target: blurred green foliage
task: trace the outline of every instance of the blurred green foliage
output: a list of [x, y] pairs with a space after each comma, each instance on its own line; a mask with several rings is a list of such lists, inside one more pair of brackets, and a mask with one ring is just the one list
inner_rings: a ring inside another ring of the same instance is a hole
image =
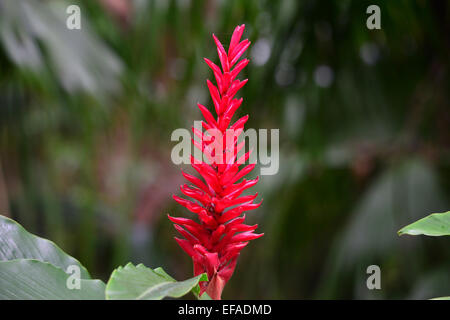
[[[250, 115], [249, 128], [280, 128], [280, 172], [275, 176], [262, 176], [257, 188], [264, 199], [263, 207], [247, 215], [251, 223], [258, 223], [265, 236], [249, 245], [242, 254], [235, 273], [224, 292], [223, 298], [305, 299], [330, 298], [429, 298], [448, 294], [450, 287], [450, 254], [446, 239], [397, 237], [397, 229], [428, 214], [449, 210], [450, 184], [450, 113], [449, 102], [450, 4], [446, 1], [325, 1], [302, 1], [90, 0], [69, 2], [57, 0], [0, 0], [0, 211], [22, 223], [26, 229], [52, 240], [83, 263], [96, 276], [105, 280], [116, 266], [131, 261], [153, 267], [161, 266], [181, 280], [191, 276], [191, 261], [174, 242], [175, 231], [166, 217], [167, 212], [180, 217], [190, 215], [170, 199], [183, 181], [178, 167], [172, 164], [170, 133], [177, 128], [188, 128], [201, 117], [194, 104], [198, 101], [210, 106], [205, 80], [213, 77], [202, 58], [217, 59], [211, 32], [227, 43], [236, 24], [246, 23], [245, 35], [253, 42], [247, 55], [251, 61], [245, 75], [250, 80], [240, 94], [245, 98], [241, 113]], [[82, 30], [67, 30], [65, 23], [67, 5], [75, 3], [81, 6]], [[366, 286], [366, 267], [377, 263], [382, 270], [382, 289], [370, 291]], [[366, 29], [366, 7], [371, 4], [380, 5], [382, 30]]]

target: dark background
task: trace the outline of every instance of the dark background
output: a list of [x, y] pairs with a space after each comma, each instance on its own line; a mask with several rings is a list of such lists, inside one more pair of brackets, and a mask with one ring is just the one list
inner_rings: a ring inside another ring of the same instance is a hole
[[[179, 167], [172, 164], [170, 133], [177, 128], [189, 128], [202, 117], [194, 104], [198, 101], [212, 107], [204, 79], [214, 79], [202, 57], [218, 62], [212, 32], [227, 44], [235, 25], [246, 23], [245, 36], [253, 42], [247, 54], [251, 61], [243, 75], [250, 81], [239, 94], [245, 99], [239, 114], [250, 114], [247, 128], [280, 128], [280, 170], [276, 176], [262, 176], [255, 189], [264, 199], [262, 207], [246, 215], [250, 223], [258, 223], [265, 236], [250, 243], [242, 253], [235, 273], [222, 294], [225, 299], [329, 299], [429, 298], [450, 294], [450, 256], [448, 238], [397, 237], [396, 230], [430, 213], [450, 210], [450, 119], [449, 96], [450, 1], [292, 1], [96, 0], [76, 1], [0, 0], [0, 212], [19, 221], [27, 230], [50, 239], [79, 260], [96, 276], [106, 281], [114, 268], [129, 261], [153, 267], [162, 266], [179, 280], [192, 276], [191, 261], [172, 238], [177, 234], [165, 214], [188, 217], [189, 213], [170, 198], [183, 181]], [[70, 3], [81, 6], [82, 30], [67, 30], [65, 10]], [[381, 30], [366, 29], [366, 8], [373, 3], [381, 7]], [[381, 267], [382, 290], [368, 290], [366, 268], [373, 263]]]

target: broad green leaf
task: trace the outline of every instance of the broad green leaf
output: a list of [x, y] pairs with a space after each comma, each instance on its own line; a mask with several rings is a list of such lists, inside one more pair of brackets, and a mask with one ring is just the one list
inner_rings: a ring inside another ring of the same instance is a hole
[[7, 261], [17, 259], [33, 259], [49, 263], [66, 271], [69, 266], [76, 266], [80, 267], [81, 279], [90, 279], [90, 276], [87, 270], [83, 267], [79, 261], [67, 254], [52, 242], [34, 235], [25, 230], [22, 226], [13, 220], [1, 215], [0, 216], [0, 261]]
[[69, 289], [68, 285], [73, 284], [71, 276], [61, 269], [51, 264], [32, 259], [18, 259], [20, 260], [0, 261], [0, 300], [93, 300], [104, 300], [105, 296], [105, 284], [99, 280], [92, 280], [80, 279], [80, 288]]
[[192, 290], [198, 285], [199, 281], [207, 281], [207, 275], [203, 274], [187, 280], [178, 282], [168, 275], [162, 268], [150, 269], [141, 264], [135, 266], [129, 262], [125, 267], [120, 267], [114, 270], [106, 286], [106, 299], [115, 300], [127, 300], [131, 299], [148, 300], [159, 300], [165, 297], [172, 297], [177, 298], [186, 294]]
[[[203, 293], [201, 297], [199, 297], [200, 288], [199, 285], [196, 285], [192, 290], [193, 294], [195, 295], [198, 300], [212, 300], [206, 292]], [[177, 281], [169, 275], [160, 267], [157, 268], [156, 267], [153, 271], [164, 277], [170, 281]]]
[[430, 299], [431, 300], [450, 300], [450, 296], [446, 296], [448, 297], [441, 297]]
[[177, 281], [165, 272], [162, 267], [158, 267], [154, 269], [153, 270], [153, 271], [164, 278], [165, 278], [169, 281]]
[[439, 236], [450, 235], [450, 211], [443, 213], [436, 213], [432, 214], [413, 223], [405, 227], [398, 231], [399, 235], [409, 234], [410, 235], [419, 235], [421, 234], [431, 236]]
[[202, 275], [186, 280], [178, 282], [164, 282], [149, 288], [136, 299], [143, 300], [159, 300], [163, 298], [168, 296], [177, 298], [183, 296], [193, 289], [199, 282]]

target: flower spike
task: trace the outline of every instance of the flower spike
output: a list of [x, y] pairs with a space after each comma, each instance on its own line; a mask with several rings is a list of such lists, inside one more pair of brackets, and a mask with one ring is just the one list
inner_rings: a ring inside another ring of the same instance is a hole
[[[185, 239], [175, 238], [182, 249], [193, 259], [194, 276], [207, 272], [208, 281], [200, 282], [200, 295], [205, 292], [213, 299], [220, 299], [224, 286], [233, 274], [240, 252], [249, 242], [264, 235], [254, 233], [258, 225], [244, 225], [245, 212], [258, 208], [262, 203], [253, 203], [258, 195], [241, 195], [244, 191], [255, 185], [260, 179], [248, 180], [244, 178], [256, 165], [251, 164], [238, 168], [250, 157], [250, 151], [238, 158], [238, 154], [245, 144], [238, 142], [238, 137], [243, 131], [249, 115], [240, 118], [230, 126], [232, 118], [243, 102], [243, 98], [234, 98], [238, 91], [247, 83], [247, 79], [238, 81], [237, 76], [249, 63], [248, 59], [238, 60], [251, 44], [247, 39], [241, 41], [245, 26], [241, 25], [235, 28], [227, 51], [216, 36], [212, 36], [216, 45], [221, 68], [207, 58], [203, 59], [213, 72], [217, 85], [207, 79], [207, 86], [216, 112], [217, 118], [205, 106], [197, 104], [205, 120], [201, 122], [205, 131], [193, 128], [193, 132], [202, 142], [193, 139], [194, 145], [208, 158], [208, 164], [191, 156], [191, 165], [199, 174], [200, 178], [181, 172], [191, 185], [184, 184], [180, 187], [181, 193], [193, 200], [187, 200], [174, 195], [174, 200], [198, 216], [198, 222], [185, 218], [168, 216], [175, 228]], [[230, 137], [229, 130], [233, 133]]]

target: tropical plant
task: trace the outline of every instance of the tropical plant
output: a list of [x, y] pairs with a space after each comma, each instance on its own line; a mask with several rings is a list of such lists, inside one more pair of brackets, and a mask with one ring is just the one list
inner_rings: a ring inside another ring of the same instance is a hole
[[207, 281], [206, 275], [202, 274], [184, 281], [177, 281], [166, 273], [162, 268], [150, 269], [141, 264], [135, 266], [130, 263], [113, 271], [109, 280], [106, 285], [100, 280], [92, 279], [88, 271], [80, 262], [63, 251], [52, 242], [29, 233], [15, 221], [4, 216], [0, 215], [0, 299], [41, 300], [67, 300], [99, 300], [134, 299], [153, 300], [168, 297], [180, 297], [190, 292], [198, 296], [199, 290], [198, 281]]
[[204, 162], [191, 156], [191, 165], [201, 176], [205, 182], [193, 176], [183, 172], [184, 177], [194, 186], [182, 185], [180, 189], [182, 193], [196, 201], [189, 201], [174, 195], [173, 198], [180, 204], [198, 216], [200, 224], [190, 219], [169, 217], [175, 227], [186, 239], [175, 238], [179, 245], [192, 258], [195, 276], [207, 273], [209, 281], [200, 282], [200, 294], [206, 291], [211, 298], [220, 299], [224, 286], [233, 274], [241, 250], [252, 240], [263, 236], [252, 232], [258, 227], [244, 224], [245, 216], [241, 216], [244, 212], [259, 207], [261, 203], [253, 203], [258, 194], [241, 196], [244, 191], [257, 183], [259, 179], [238, 181], [254, 169], [255, 164], [248, 164], [239, 171], [239, 166], [244, 164], [250, 157], [251, 150], [238, 158], [239, 153], [245, 144], [245, 141], [238, 143], [238, 137], [243, 131], [244, 125], [248, 119], [248, 114], [229, 126], [233, 116], [244, 100], [234, 98], [238, 90], [247, 83], [247, 79], [241, 81], [235, 78], [249, 62], [248, 58], [236, 63], [251, 43], [247, 39], [240, 41], [245, 25], [235, 27], [227, 53], [218, 38], [213, 34], [222, 69], [205, 57], [205, 61], [212, 70], [217, 83], [217, 87], [207, 79], [207, 83], [217, 114], [217, 120], [207, 108], [200, 104], [198, 106], [206, 121], [201, 123], [206, 130], [205, 134], [193, 126], [192, 131], [202, 142], [193, 139], [194, 145], [200, 149], [209, 163]]
[[199, 298], [208, 299], [221, 299], [223, 288], [234, 272], [240, 251], [252, 240], [263, 236], [252, 232], [258, 227], [244, 224], [245, 216], [241, 216], [244, 212], [259, 207], [261, 203], [252, 203], [258, 194], [241, 196], [244, 191], [257, 183], [259, 179], [239, 181], [254, 168], [256, 164], [248, 164], [239, 171], [239, 167], [249, 159], [251, 150], [237, 158], [246, 141], [238, 143], [238, 138], [243, 131], [248, 115], [241, 118], [230, 126], [233, 116], [244, 100], [233, 98], [246, 82], [236, 79], [239, 73], [248, 63], [249, 59], [238, 60], [251, 43], [248, 39], [240, 41], [245, 25], [235, 27], [227, 53], [218, 39], [213, 34], [222, 67], [222, 70], [210, 60], [204, 59], [213, 71], [217, 82], [217, 87], [207, 79], [207, 83], [217, 114], [216, 120], [204, 105], [197, 104], [206, 120], [203, 124], [206, 133], [193, 128], [195, 134], [201, 139], [201, 143], [193, 140], [195, 146], [200, 149], [210, 162], [208, 163], [198, 160], [191, 156], [191, 165], [201, 176], [205, 182], [194, 176], [183, 172], [184, 177], [195, 186], [182, 185], [180, 190], [195, 201], [186, 200], [174, 195], [176, 201], [198, 215], [200, 224], [190, 219], [169, 216], [175, 227], [186, 239], [175, 238], [179, 245], [192, 257], [194, 264], [194, 278], [179, 282], [166, 273], [162, 268], [150, 269], [141, 264], [136, 266], [130, 263], [113, 271], [106, 285], [101, 280], [93, 280], [85, 268], [76, 260], [65, 253], [50, 241], [31, 235], [11, 219], [2, 216], [0, 223], [0, 285], [0, 298], [9, 299], [159, 299], [166, 297], [180, 297], [191, 291]]
[[[406, 226], [398, 231], [399, 235], [416, 235], [439, 236], [450, 236], [450, 211], [443, 213], [434, 213]], [[434, 299], [441, 299], [450, 300], [450, 296], [446, 297], [436, 298]]]
[[[202, 84], [209, 70], [200, 57], [211, 57], [217, 51], [213, 41], [206, 41], [212, 29], [219, 38], [229, 40], [234, 26], [245, 22], [245, 34], [253, 41], [247, 52], [251, 62], [241, 73], [251, 80], [240, 91], [246, 100], [236, 113], [251, 115], [245, 127], [280, 128], [280, 173], [264, 177], [253, 189], [264, 195], [264, 205], [245, 218], [248, 224], [258, 223], [267, 235], [249, 250], [242, 250], [232, 281], [228, 281], [221, 298], [290, 299], [419, 299], [448, 295], [450, 276], [450, 253], [445, 237], [400, 237], [395, 232], [408, 221], [420, 220], [424, 212], [444, 212], [450, 203], [450, 106], [450, 60], [448, 40], [450, 1], [375, 1], [382, 11], [382, 30], [366, 30], [367, 8], [374, 1], [311, 0], [261, 1], [155, 1], [80, 0], [82, 30], [68, 30], [65, 26], [66, 8], [75, 1], [61, 0], [35, 1], [0, 1], [0, 212], [17, 221], [29, 231], [49, 239], [79, 259], [95, 277], [107, 281], [113, 268], [130, 262], [162, 267], [179, 280], [191, 276], [192, 261], [172, 238], [174, 231], [165, 214], [185, 217], [184, 207], [175, 205], [171, 195], [184, 179], [175, 165], [168, 160], [173, 145], [167, 140], [171, 132], [199, 118], [196, 101], [208, 106], [208, 88]], [[383, 290], [366, 290], [366, 266], [375, 263], [389, 274], [383, 278]]]

